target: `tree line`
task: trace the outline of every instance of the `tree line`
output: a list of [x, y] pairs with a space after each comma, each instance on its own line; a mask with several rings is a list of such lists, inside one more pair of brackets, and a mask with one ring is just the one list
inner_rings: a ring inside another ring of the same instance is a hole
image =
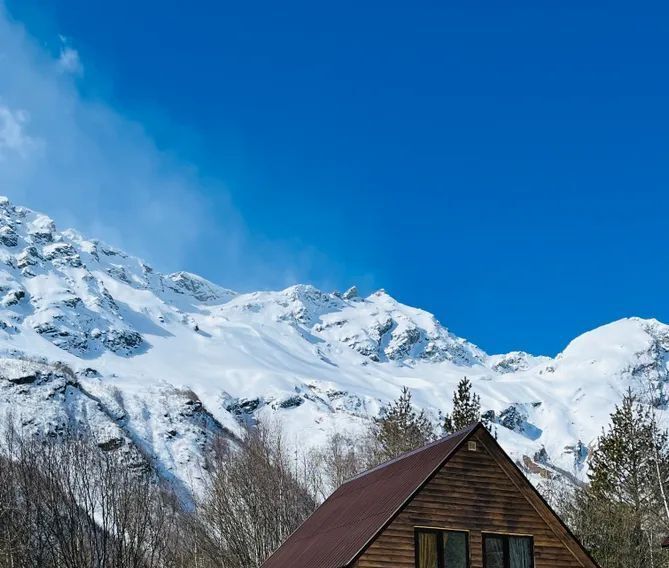
[[[203, 487], [192, 502], [185, 501], [150, 468], [128, 463], [122, 452], [102, 450], [89, 437], [72, 432], [60, 438], [27, 436], [8, 425], [0, 442], [0, 568], [257, 568], [328, 495], [348, 479], [369, 468], [481, 420], [481, 404], [468, 379], [462, 379], [453, 395], [453, 410], [436, 421], [413, 403], [410, 389], [404, 388], [398, 398], [384, 406], [365, 431], [356, 434], [332, 433], [322, 447], [299, 454], [288, 444], [279, 424], [263, 422], [247, 429], [235, 445], [223, 440], [215, 442], [205, 470]], [[669, 507], [666, 484], [669, 477], [669, 437], [659, 424], [650, 407], [628, 392], [589, 454], [589, 483], [578, 486], [555, 479], [542, 487], [546, 497], [604, 568], [669, 568], [669, 557], [658, 546], [669, 527]]]
[[215, 441], [203, 474], [205, 483], [192, 502], [185, 502], [175, 490], [146, 465], [127, 459], [125, 453], [96, 445], [89, 434], [74, 431], [58, 436], [29, 436], [13, 427], [9, 419], [0, 440], [0, 568], [257, 568], [330, 493], [353, 475], [434, 439], [436, 432], [428, 416], [412, 404], [410, 391], [404, 388], [399, 398], [385, 406], [378, 417], [371, 421], [368, 431], [358, 435], [334, 433], [322, 447], [297, 455], [287, 443], [279, 424], [262, 422], [244, 431], [242, 438], [234, 445], [223, 439]]

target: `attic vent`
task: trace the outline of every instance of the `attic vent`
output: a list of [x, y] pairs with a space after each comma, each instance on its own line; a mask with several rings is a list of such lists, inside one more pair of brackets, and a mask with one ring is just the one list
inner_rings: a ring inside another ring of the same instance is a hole
[[475, 441], [469, 441], [468, 444], [468, 450], [474, 452], [478, 451], [477, 450], [477, 442]]

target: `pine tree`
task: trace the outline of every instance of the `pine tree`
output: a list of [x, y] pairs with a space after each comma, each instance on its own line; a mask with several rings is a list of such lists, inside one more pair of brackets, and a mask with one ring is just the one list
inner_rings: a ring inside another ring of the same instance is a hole
[[669, 438], [667, 432], [659, 428], [650, 408], [639, 403], [635, 395], [629, 390], [612, 414], [608, 430], [602, 432], [590, 460], [590, 486], [578, 492], [576, 503], [575, 528], [600, 562], [608, 568], [642, 568], [648, 566], [667, 566], [666, 559], [658, 565], [658, 558], [653, 558], [660, 537], [667, 528], [667, 520], [664, 484], [669, 477]]
[[467, 427], [481, 420], [481, 409], [480, 398], [476, 393], [472, 393], [472, 384], [466, 376], [458, 384], [457, 389], [453, 395], [453, 410], [452, 414], [446, 414], [443, 423], [443, 429], [446, 434], [449, 434]]
[[389, 403], [381, 409], [379, 416], [373, 419], [372, 430], [372, 436], [377, 446], [377, 451], [379, 460], [391, 459], [405, 452], [421, 447], [434, 439], [434, 429], [429, 418], [422, 409], [418, 413], [411, 403], [412, 394], [407, 387], [403, 387], [402, 392], [399, 398]]

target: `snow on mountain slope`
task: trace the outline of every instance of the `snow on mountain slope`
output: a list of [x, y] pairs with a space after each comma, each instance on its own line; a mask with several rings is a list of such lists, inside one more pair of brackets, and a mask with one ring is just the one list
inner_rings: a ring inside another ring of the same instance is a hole
[[74, 425], [88, 429], [104, 450], [128, 452], [135, 460], [146, 462], [187, 489], [198, 482], [209, 445], [216, 434], [234, 436], [242, 423], [267, 415], [279, 417], [295, 443], [303, 447], [320, 444], [330, 432], [358, 429], [405, 385], [412, 389], [416, 403], [433, 413], [450, 410], [452, 392], [463, 375], [471, 379], [504, 447], [531, 473], [550, 467], [582, 479], [587, 468], [587, 450], [608, 420], [608, 415], [628, 387], [649, 394], [662, 414], [666, 406], [669, 356], [669, 327], [655, 320], [623, 319], [578, 337], [555, 359], [518, 352], [492, 356], [448, 331], [429, 313], [400, 304], [382, 290], [364, 298], [353, 288], [344, 293], [326, 293], [302, 284], [285, 290], [237, 294], [190, 273], [160, 274], [143, 262], [96, 240], [87, 240], [74, 231], [58, 232], [51, 219], [1, 199], [0, 204], [0, 414], [10, 414], [27, 428], [61, 433]]

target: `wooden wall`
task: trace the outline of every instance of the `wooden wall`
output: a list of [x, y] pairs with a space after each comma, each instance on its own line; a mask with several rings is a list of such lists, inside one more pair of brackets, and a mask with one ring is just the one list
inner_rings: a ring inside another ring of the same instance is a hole
[[[466, 444], [422, 490], [358, 559], [354, 568], [415, 568], [414, 527], [421, 526], [470, 531], [470, 568], [483, 568], [481, 532], [493, 532], [534, 536], [535, 568], [555, 568], [590, 567], [594, 565], [584, 558], [577, 544], [565, 536], [564, 530], [547, 516], [530, 487], [524, 487], [512, 466], [494, 458], [499, 456], [491, 443], [486, 449], [481, 434], [476, 433], [478, 452], [469, 451]], [[568, 543], [570, 548], [564, 544], [562, 538]]]

